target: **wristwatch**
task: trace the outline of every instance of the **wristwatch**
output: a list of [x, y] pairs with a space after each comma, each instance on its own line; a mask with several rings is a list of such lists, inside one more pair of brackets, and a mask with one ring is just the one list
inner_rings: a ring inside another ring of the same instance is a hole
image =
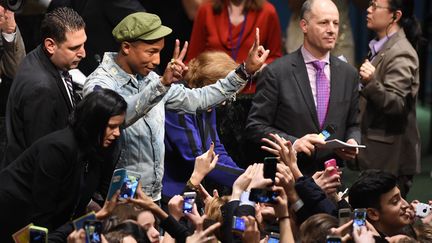
[[250, 80], [252, 75], [248, 74], [245, 68], [245, 63], [240, 64], [235, 70], [235, 73], [241, 78], [244, 80], [250, 81], [248, 80]]

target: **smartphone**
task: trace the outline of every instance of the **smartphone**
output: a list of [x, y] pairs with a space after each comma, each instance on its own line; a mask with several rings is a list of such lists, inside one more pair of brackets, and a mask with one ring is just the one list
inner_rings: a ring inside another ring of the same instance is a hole
[[422, 203], [418, 203], [416, 207], [416, 216], [423, 218], [429, 215], [432, 211], [432, 206], [428, 205], [430, 204]]
[[120, 189], [120, 198], [133, 198], [135, 194], [140, 178], [140, 176], [138, 173], [130, 171], [127, 171], [127, 174], [122, 185]]
[[335, 159], [332, 159], [328, 160], [324, 162], [324, 166], [325, 168], [332, 167], [335, 169], [331, 171], [330, 176], [332, 176], [336, 174], [338, 174], [337, 165], [337, 163]]
[[74, 227], [74, 229], [78, 231], [79, 229], [83, 228], [84, 224], [84, 222], [92, 220], [96, 220], [96, 216], [94, 211], [91, 212], [78, 218], [73, 220], [72, 222]]
[[354, 208], [353, 221], [353, 226], [358, 227], [362, 226], [366, 226], [366, 218], [367, 214], [366, 213], [366, 209], [364, 208], [356, 208], [355, 210]]
[[86, 236], [86, 243], [101, 243], [101, 242], [102, 222], [97, 220], [92, 220], [88, 221], [85, 221], [84, 224], [84, 228]]
[[266, 243], [279, 243], [280, 241], [280, 235], [278, 234], [279, 233], [271, 232], [269, 236], [268, 242]]
[[329, 235], [326, 237], [326, 243], [342, 243], [342, 241], [341, 237], [337, 236]]
[[243, 218], [235, 216], [233, 216], [232, 227], [232, 231], [241, 232], [243, 232], [245, 229], [245, 222]]
[[276, 198], [279, 196], [278, 192], [272, 191], [270, 189], [252, 188], [249, 195], [249, 200], [251, 201], [263, 203], [274, 203], [276, 202]]
[[275, 178], [277, 169], [277, 165], [278, 161], [276, 157], [265, 157], [264, 160], [264, 178], [267, 178], [272, 179], [273, 183], [275, 182]]
[[191, 213], [193, 208], [193, 205], [195, 201], [196, 196], [196, 192], [185, 192], [183, 195], [184, 202], [183, 205], [183, 212], [186, 213]]
[[32, 226], [29, 227], [29, 242], [32, 243], [48, 243], [48, 229], [46, 228], [32, 225]]
[[351, 215], [352, 213], [350, 208], [341, 208], [340, 210], [339, 208], [338, 214], [339, 222], [339, 226], [340, 226], [346, 223], [351, 220]]

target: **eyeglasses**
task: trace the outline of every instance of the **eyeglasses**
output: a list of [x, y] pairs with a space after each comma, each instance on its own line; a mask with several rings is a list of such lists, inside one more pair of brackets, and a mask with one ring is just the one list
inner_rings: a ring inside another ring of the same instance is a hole
[[372, 7], [372, 11], [373, 9], [374, 11], [379, 8], [384, 9], [390, 9], [389, 7], [381, 6], [375, 1], [373, 0], [369, 2], [369, 7]]

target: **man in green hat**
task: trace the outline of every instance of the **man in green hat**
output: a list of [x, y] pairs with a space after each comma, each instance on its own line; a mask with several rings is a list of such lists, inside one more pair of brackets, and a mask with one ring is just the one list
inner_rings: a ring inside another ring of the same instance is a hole
[[84, 86], [84, 96], [99, 88], [108, 88], [114, 90], [124, 97], [128, 104], [125, 127], [122, 132], [122, 149], [118, 163], [118, 167], [123, 167], [140, 173], [143, 191], [155, 200], [161, 200], [162, 181], [164, 166], [164, 133], [165, 109], [189, 113], [194, 113], [198, 110], [206, 110], [210, 107], [220, 103], [235, 94], [247, 81], [249, 77], [262, 67], [270, 51], [264, 49], [259, 43], [259, 30], [257, 29], [255, 42], [251, 49], [247, 60], [236, 69], [229, 73], [226, 78], [200, 89], [189, 89], [181, 84], [171, 84], [176, 81], [181, 80], [188, 67], [182, 62], [187, 50], [187, 41], [180, 52], [180, 43], [177, 39], [173, 56], [163, 75], [159, 75], [153, 71], [160, 63], [160, 53], [164, 46], [164, 37], [171, 33], [171, 29], [162, 25], [160, 18], [153, 14], [139, 12], [126, 16], [112, 31], [114, 37], [121, 45], [118, 53], [105, 53], [102, 62], [96, 70], [88, 77]]

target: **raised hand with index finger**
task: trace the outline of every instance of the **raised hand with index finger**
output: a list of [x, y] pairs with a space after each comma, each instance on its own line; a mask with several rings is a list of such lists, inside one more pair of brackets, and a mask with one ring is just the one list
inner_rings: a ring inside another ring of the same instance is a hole
[[265, 50], [265, 48], [264, 47], [260, 45], [260, 41], [259, 28], [256, 28], [255, 39], [254, 43], [249, 51], [247, 59], [245, 61], [245, 68], [247, 73], [251, 75], [252, 75], [262, 67], [266, 60], [270, 52], [270, 50]]

